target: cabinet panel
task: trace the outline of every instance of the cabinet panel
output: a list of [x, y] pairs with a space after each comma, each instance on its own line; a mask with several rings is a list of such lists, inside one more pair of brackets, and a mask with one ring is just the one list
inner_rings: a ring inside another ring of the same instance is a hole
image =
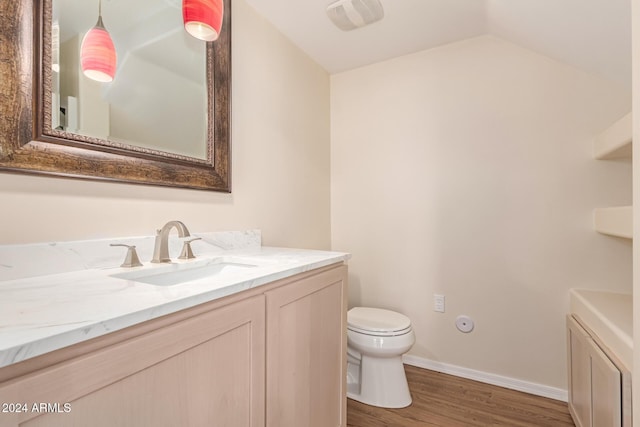
[[[620, 427], [622, 423], [623, 408], [622, 403], [622, 372], [587, 332], [572, 316], [568, 316], [567, 320], [569, 392], [569, 409], [577, 427]], [[625, 425], [631, 425], [631, 414], [627, 412]]]
[[568, 342], [569, 346], [568, 350], [569, 372], [569, 408], [577, 427], [591, 427], [591, 363], [589, 345], [590, 338], [584, 331], [572, 318], [568, 318], [567, 322], [568, 330]]
[[177, 426], [181, 425], [198, 426], [258, 427], [264, 425], [264, 337], [264, 296], [258, 296], [199, 315], [140, 337], [9, 382], [0, 386], [0, 402], [71, 402], [70, 413], [40, 415], [32, 413], [15, 414], [0, 418], [0, 426], [54, 427], [59, 426]]
[[346, 267], [341, 266], [266, 293], [267, 303], [267, 427], [346, 427]]
[[621, 426], [621, 375], [619, 370], [615, 366], [593, 341], [590, 342], [591, 364], [592, 418], [592, 423], [593, 427], [617, 427]]

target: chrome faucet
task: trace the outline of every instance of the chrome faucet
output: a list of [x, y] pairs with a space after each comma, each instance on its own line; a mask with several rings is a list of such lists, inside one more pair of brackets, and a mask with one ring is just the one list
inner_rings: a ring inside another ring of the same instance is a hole
[[153, 257], [151, 261], [153, 263], [166, 263], [171, 262], [168, 245], [169, 236], [171, 229], [175, 227], [177, 229], [179, 237], [189, 237], [190, 235], [189, 231], [185, 225], [182, 222], [174, 220], [167, 223], [159, 230], [157, 230], [155, 241], [155, 245]]

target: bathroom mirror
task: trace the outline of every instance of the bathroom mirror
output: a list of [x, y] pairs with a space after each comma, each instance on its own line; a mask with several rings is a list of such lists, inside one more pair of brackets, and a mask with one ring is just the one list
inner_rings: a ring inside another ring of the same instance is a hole
[[109, 83], [99, 83], [85, 77], [80, 70], [79, 48], [85, 32], [94, 26], [98, 17], [98, 0], [37, 0], [29, 1], [11, 0], [0, 3], [0, 36], [7, 49], [0, 49], [0, 111], [4, 120], [0, 123], [0, 170], [9, 171], [230, 192], [230, 25], [231, 9], [230, 0], [225, 0], [225, 13], [222, 30], [218, 41], [206, 43], [192, 38], [183, 30], [180, 0], [102, 0], [102, 19], [114, 42], [118, 59], [115, 78]]

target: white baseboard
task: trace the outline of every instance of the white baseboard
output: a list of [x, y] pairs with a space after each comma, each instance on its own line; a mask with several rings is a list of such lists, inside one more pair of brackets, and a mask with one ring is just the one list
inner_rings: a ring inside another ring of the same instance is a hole
[[557, 388], [516, 379], [495, 374], [484, 372], [431, 360], [412, 355], [403, 355], [403, 361], [405, 364], [473, 380], [528, 393], [561, 401], [567, 402], [568, 398], [568, 394], [567, 390]]

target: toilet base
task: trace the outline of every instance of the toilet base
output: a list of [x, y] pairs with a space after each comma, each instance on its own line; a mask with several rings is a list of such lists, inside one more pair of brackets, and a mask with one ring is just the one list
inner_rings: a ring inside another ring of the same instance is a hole
[[401, 356], [386, 358], [374, 358], [362, 355], [359, 361], [353, 357], [348, 357], [347, 376], [347, 397], [365, 404], [386, 408], [403, 408], [409, 406], [412, 402]]

